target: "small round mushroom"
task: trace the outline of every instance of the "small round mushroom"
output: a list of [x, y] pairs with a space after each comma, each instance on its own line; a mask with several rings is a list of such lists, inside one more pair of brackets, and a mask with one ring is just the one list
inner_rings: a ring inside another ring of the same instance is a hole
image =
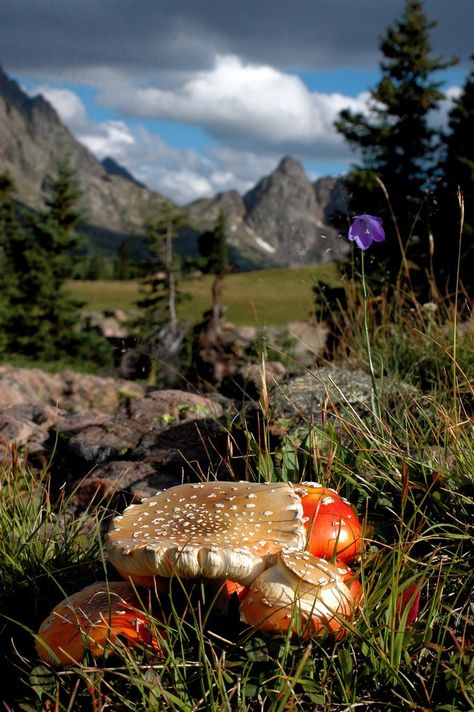
[[132, 586], [125, 582], [97, 582], [75, 593], [58, 604], [40, 626], [36, 643], [36, 650], [41, 659], [54, 666], [73, 664], [81, 662], [87, 649], [96, 657], [103, 655], [107, 647], [113, 646], [119, 637], [124, 638], [131, 647], [140, 644], [152, 647], [157, 654], [161, 652], [160, 640], [151, 631], [149, 616], [141, 609], [139, 600]]
[[106, 552], [109, 559], [122, 576], [179, 576], [183, 578], [197, 577], [230, 579], [242, 584], [252, 581], [265, 567], [268, 556], [285, 547], [304, 548], [307, 533], [303, 524], [301, 500], [291, 485], [283, 483], [207, 482], [198, 484], [185, 484], [171, 488], [126, 509], [123, 514], [113, 520], [106, 542]]
[[262, 631], [274, 633], [284, 633], [291, 628], [294, 633], [298, 632], [307, 637], [324, 632], [333, 632], [338, 639], [346, 633], [344, 622], [352, 619], [357, 606], [356, 597], [343, 580], [350, 570], [344, 565], [334, 565], [309, 553], [295, 550], [282, 550], [275, 558], [275, 564], [268, 568], [255, 579], [241, 603], [240, 610], [241, 619], [246, 623]]
[[301, 497], [304, 515], [307, 519], [308, 539], [306, 549], [317, 557], [328, 559], [336, 558], [347, 563], [353, 562], [363, 550], [362, 524], [359, 519], [355, 510], [350, 503], [339, 495], [336, 491], [312, 482], [304, 482], [294, 488]]

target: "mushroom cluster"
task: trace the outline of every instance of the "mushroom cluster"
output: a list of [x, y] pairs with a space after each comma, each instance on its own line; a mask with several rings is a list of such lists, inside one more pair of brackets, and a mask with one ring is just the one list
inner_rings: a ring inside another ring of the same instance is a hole
[[215, 580], [227, 596], [238, 596], [241, 621], [257, 629], [274, 633], [294, 632], [306, 637], [326, 631], [342, 638], [360, 603], [361, 587], [349, 565], [357, 559], [363, 549], [362, 526], [353, 507], [335, 492], [316, 483], [289, 484], [285, 483], [206, 482], [173, 487], [129, 507], [112, 521], [105, 545], [106, 556], [126, 582], [95, 584], [61, 602], [39, 628], [36, 647], [41, 658], [55, 666], [81, 660], [87, 648], [96, 656], [103, 654], [107, 645], [123, 639], [128, 645], [149, 645], [159, 652], [163, 638], [142, 606], [136, 591], [137, 586], [151, 587], [162, 592], [168, 588], [162, 583], [170, 578]]

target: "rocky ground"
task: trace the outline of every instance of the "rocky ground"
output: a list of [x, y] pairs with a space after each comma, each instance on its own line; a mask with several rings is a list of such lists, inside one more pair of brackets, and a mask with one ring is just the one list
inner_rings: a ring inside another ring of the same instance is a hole
[[[215, 393], [203, 395], [182, 390], [158, 390], [136, 382], [67, 371], [51, 374], [38, 369], [27, 369], [4, 365], [0, 369], [0, 458], [5, 461], [11, 458], [13, 449], [24, 460], [35, 466], [48, 464], [57, 488], [67, 487], [77, 508], [82, 509], [92, 501], [112, 500], [119, 494], [129, 501], [150, 495], [159, 490], [182, 482], [215, 476], [227, 479], [243, 476], [240, 447], [245, 448], [245, 429], [261, 422], [260, 403], [248, 398], [245, 405], [245, 428], [243, 427], [242, 402]], [[270, 364], [267, 373], [270, 421], [277, 424], [298, 420], [306, 423], [320, 418], [323, 411], [345, 402], [366, 410], [370, 399], [370, 382], [365, 373], [327, 367], [290, 377]], [[254, 391], [258, 386], [260, 373], [252, 373]]]

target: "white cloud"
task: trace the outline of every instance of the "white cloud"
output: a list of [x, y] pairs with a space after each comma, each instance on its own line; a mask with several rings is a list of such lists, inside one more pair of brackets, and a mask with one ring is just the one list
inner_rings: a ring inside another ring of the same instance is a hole
[[203, 127], [211, 136], [230, 145], [283, 153], [300, 148], [314, 152], [348, 154], [348, 150], [332, 125], [342, 107], [364, 112], [368, 94], [361, 94], [355, 98], [336, 93], [326, 94], [310, 91], [300, 78], [266, 65], [246, 64], [236, 56], [218, 56], [212, 69], [188, 75], [175, 89], [154, 87], [137, 88], [131, 87], [110, 87], [102, 93], [101, 100], [129, 115], [183, 122]]
[[130, 127], [124, 120], [112, 120], [95, 122], [88, 116], [85, 106], [72, 90], [43, 85], [35, 88], [35, 93], [42, 93], [56, 109], [64, 122], [84, 145], [100, 159], [110, 156], [126, 167], [135, 177], [153, 189], [170, 197], [178, 203], [185, 203], [198, 198], [233, 189], [243, 193], [253, 186], [257, 180], [274, 169], [281, 155], [278, 151], [261, 153], [236, 149], [220, 144], [212, 145], [203, 152], [174, 148], [165, 143], [160, 136], [141, 126]]
[[126, 159], [129, 149], [136, 145], [136, 141], [127, 125], [123, 121], [111, 120], [110, 121], [102, 122], [94, 126], [90, 126], [87, 132], [79, 132], [77, 136], [80, 141], [93, 153], [100, 159], [111, 156], [117, 160]]
[[[172, 90], [168, 82], [164, 88], [151, 87], [138, 89], [127, 83], [113, 81], [101, 95], [101, 101], [123, 113], [121, 119], [96, 122], [91, 119], [79, 96], [69, 89], [43, 85], [35, 88], [53, 104], [62, 119], [79, 140], [100, 159], [110, 156], [126, 167], [135, 177], [150, 187], [180, 203], [232, 189], [244, 193], [263, 176], [271, 172], [284, 154], [290, 154], [311, 165], [315, 176], [320, 162], [326, 161], [344, 167], [354, 156], [334, 129], [333, 122], [342, 108], [349, 108], [354, 111], [368, 112], [367, 93], [354, 98], [338, 93], [326, 94], [309, 90], [297, 76], [281, 72], [269, 66], [246, 64], [234, 56], [218, 57], [211, 70], [180, 75], [180, 80]], [[124, 116], [130, 113], [131, 106], [135, 116], [168, 120], [202, 126], [216, 141], [200, 150], [175, 148], [165, 143], [159, 134], [137, 124], [129, 125]], [[446, 92], [447, 98], [438, 112], [433, 114], [433, 123], [444, 124], [452, 101], [460, 92], [459, 87], [450, 87]]]
[[454, 100], [458, 98], [461, 95], [462, 91], [461, 87], [457, 86], [452, 86], [444, 90], [445, 98], [441, 101], [437, 110], [432, 113], [431, 120], [432, 125], [436, 127], [447, 127], [448, 115], [453, 105]]
[[120, 120], [110, 120], [96, 123], [90, 119], [83, 103], [77, 94], [70, 90], [46, 85], [40, 85], [35, 88], [35, 94], [41, 94], [51, 103], [58, 113], [61, 119], [81, 143], [85, 145], [97, 158], [102, 159], [110, 155], [117, 160], [127, 160], [128, 152], [136, 146], [136, 141], [126, 123]]
[[74, 132], [81, 131], [88, 127], [89, 123], [84, 105], [78, 96], [72, 90], [45, 85], [39, 85], [35, 90], [35, 94], [42, 94], [54, 107], [65, 124]]
[[186, 203], [199, 197], [210, 196], [217, 192], [232, 189], [246, 191], [267, 168], [271, 169], [275, 166], [276, 158], [269, 164], [268, 160], [261, 161], [253, 154], [238, 154], [227, 149], [210, 150], [208, 155], [202, 155], [191, 149], [185, 150], [173, 148], [166, 144], [158, 134], [152, 133], [142, 126], [132, 129], [122, 120], [95, 122], [88, 116], [85, 106], [73, 91], [44, 85], [35, 88], [35, 93], [41, 93], [56, 109], [60, 117], [80, 141], [99, 159], [111, 156], [129, 170], [134, 176], [152, 189], [170, 197], [178, 203]]

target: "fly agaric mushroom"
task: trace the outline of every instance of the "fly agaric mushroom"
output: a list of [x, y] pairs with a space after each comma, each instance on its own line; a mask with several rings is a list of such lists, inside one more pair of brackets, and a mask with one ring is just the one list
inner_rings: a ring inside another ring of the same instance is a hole
[[309, 552], [318, 557], [327, 559], [336, 558], [346, 563], [353, 561], [363, 551], [362, 525], [352, 505], [334, 490], [326, 488], [317, 483], [303, 482], [294, 489], [300, 495], [304, 514], [307, 519], [308, 539], [306, 547]]
[[334, 565], [327, 561], [313, 556], [310, 552], [286, 549], [275, 556], [275, 564], [264, 571], [250, 584], [248, 593], [243, 599], [240, 606], [241, 619], [246, 623], [262, 631], [274, 633], [283, 633], [292, 628], [293, 632], [301, 632], [305, 638], [325, 631], [335, 634], [338, 639], [346, 633], [344, 622], [352, 619], [357, 606], [357, 599], [343, 580], [349, 570], [345, 565]]
[[253, 580], [265, 567], [267, 557], [285, 547], [303, 548], [306, 538], [300, 498], [287, 483], [208, 482], [197, 484], [185, 484], [173, 487], [126, 509], [123, 514], [114, 519], [107, 538], [106, 549], [108, 558], [122, 576], [179, 576], [183, 578], [226, 578], [245, 584]]
[[119, 637], [124, 638], [131, 647], [140, 644], [150, 646], [158, 653], [162, 652], [160, 642], [152, 632], [148, 615], [141, 609], [139, 600], [132, 586], [125, 582], [117, 582], [113, 583], [99, 582], [85, 588], [60, 602], [40, 626], [36, 643], [36, 649], [40, 658], [54, 666], [78, 663], [82, 660], [87, 649], [95, 656], [103, 655], [107, 646], [114, 645]]

